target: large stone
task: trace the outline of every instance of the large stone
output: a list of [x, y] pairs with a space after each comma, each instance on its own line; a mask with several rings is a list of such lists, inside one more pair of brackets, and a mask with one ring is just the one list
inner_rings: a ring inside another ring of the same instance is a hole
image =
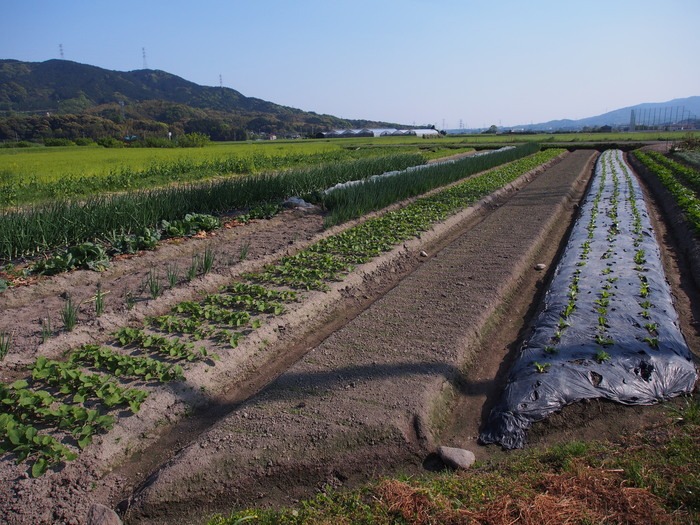
[[441, 446], [438, 450], [438, 455], [445, 464], [454, 468], [461, 469], [468, 469], [476, 460], [475, 456], [471, 451], [459, 448]]
[[99, 503], [93, 503], [88, 512], [86, 525], [122, 525], [122, 522], [117, 514], [111, 509]]

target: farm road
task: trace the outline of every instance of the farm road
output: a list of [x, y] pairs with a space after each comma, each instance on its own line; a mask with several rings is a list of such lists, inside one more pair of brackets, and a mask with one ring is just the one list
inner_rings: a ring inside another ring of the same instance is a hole
[[[153, 476], [134, 499], [126, 522], [187, 523], [210, 512], [229, 510], [234, 504], [288, 503], [328, 486], [336, 487], [390, 471], [416, 472], [439, 444], [452, 445], [443, 439], [456, 439], [449, 409], [454, 406], [468, 407], [469, 412], [458, 415], [461, 446], [474, 445], [485, 400], [497, 386], [496, 374], [508, 349], [497, 352], [483, 339], [491, 332], [522, 329], [522, 324], [506, 322], [502, 306], [514, 300], [526, 311], [533, 301], [534, 290], [545, 275], [532, 269], [537, 262], [551, 263], [586, 185], [596, 153], [579, 150], [563, 158], [476, 225], [424, 260], [423, 264], [362, 313], [315, 347], [259, 394], [248, 400], [180, 453]], [[459, 401], [468, 396], [468, 405]]]

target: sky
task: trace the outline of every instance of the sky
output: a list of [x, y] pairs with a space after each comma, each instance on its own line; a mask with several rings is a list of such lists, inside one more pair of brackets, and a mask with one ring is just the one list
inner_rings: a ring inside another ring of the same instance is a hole
[[352, 119], [365, 119], [411, 125], [433, 124], [440, 128], [514, 126], [565, 118], [578, 119], [645, 102], [661, 102], [700, 94], [700, 0], [379, 0], [1, 0], [0, 5], [0, 58], [37, 62], [61, 58], [112, 70], [160, 69], [201, 85], [230, 87], [248, 96], [308, 111]]

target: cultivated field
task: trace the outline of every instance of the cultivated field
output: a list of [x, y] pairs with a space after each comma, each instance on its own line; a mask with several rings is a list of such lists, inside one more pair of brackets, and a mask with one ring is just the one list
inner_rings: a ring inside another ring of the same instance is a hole
[[[92, 502], [119, 509], [128, 523], [203, 523], [211, 513], [260, 504], [288, 506], [317, 492], [354, 486], [378, 474], [417, 473], [447, 465], [434, 454], [442, 444], [472, 450], [481, 461], [501, 454], [496, 448], [480, 445], [477, 438], [485, 417], [500, 395], [508, 367], [533, 320], [599, 156], [595, 150], [542, 149], [534, 143], [475, 157], [473, 140], [447, 138], [440, 141], [312, 142], [301, 152], [294, 144], [230, 145], [270, 167], [226, 171], [220, 163], [205, 176], [188, 176], [220, 156], [187, 158], [196, 168], [181, 170], [186, 186], [99, 197], [81, 196], [70, 215], [33, 219], [43, 213], [62, 212], [56, 204], [10, 207], [0, 216], [19, 233], [0, 237], [5, 266], [0, 280], [0, 395], [6, 411], [0, 414], [2, 520], [11, 523], [83, 523]], [[658, 316], [651, 296], [645, 347], [665, 345], [666, 322], [681, 330], [693, 355], [700, 352], [695, 326], [696, 285], [688, 280], [696, 261], [681, 255], [695, 240], [693, 172], [654, 153], [634, 153], [634, 166], [654, 190], [647, 234], [655, 235], [679, 316]], [[642, 429], [647, 418], [659, 421], [659, 412], [605, 408], [603, 415], [563, 416], [561, 426], [586, 437], [617, 439], [623, 427]], [[186, 206], [169, 215], [161, 208], [133, 223], [68, 234], [68, 225], [85, 224], [79, 209], [111, 202], [104, 216], [118, 216], [129, 198], [138, 204], [125, 215], [137, 217], [149, 197], [164, 203], [172, 193]], [[598, 316], [600, 366], [607, 364], [614, 324]], [[105, 163], [81, 169], [75, 159], [70, 176], [104, 177]], [[698, 511], [686, 499], [672, 509], [659, 506], [659, 523], [674, 510], [687, 517]], [[636, 286], [644, 289], [646, 255], [636, 245]], [[432, 164], [420, 170], [401, 170], [447, 153], [457, 154], [453, 162]], [[141, 150], [118, 169], [148, 170]], [[561, 438], [535, 425], [532, 441], [545, 444]], [[34, 229], [43, 237], [24, 248], [18, 246]], [[304, 196], [313, 206], [294, 201], [282, 209], [281, 202], [292, 196]], [[687, 229], [676, 246], [670, 237], [671, 228]], [[351, 180], [365, 181], [327, 193], [324, 189]], [[183, 159], [162, 157], [156, 163], [184, 163]], [[615, 305], [607, 305], [604, 315], [615, 319]], [[393, 169], [399, 173], [383, 178], [371, 177]], [[11, 185], [16, 174], [0, 167]], [[49, 230], [59, 231], [56, 241], [49, 241]], [[583, 298], [574, 307], [585, 310]]]

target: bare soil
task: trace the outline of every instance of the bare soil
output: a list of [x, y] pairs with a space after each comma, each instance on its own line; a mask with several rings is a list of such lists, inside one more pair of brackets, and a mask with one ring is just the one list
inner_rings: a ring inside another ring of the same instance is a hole
[[[496, 448], [476, 444], [480, 423], [498, 394], [508, 364], [534, 316], [592, 170], [594, 154], [578, 150], [541, 174], [532, 174], [393, 251], [359, 268], [327, 293], [308, 293], [284, 315], [272, 318], [234, 350], [211, 348], [221, 354], [221, 362], [190, 365], [184, 383], [154, 389], [138, 415], [120, 419], [116, 427], [61, 469], [34, 480], [6, 454], [0, 462], [0, 520], [9, 523], [82, 523], [91, 502], [102, 503], [123, 512], [127, 523], [202, 523], [209, 513], [241, 505], [287, 505], [330, 487], [349, 487], [380, 474], [415, 473], [441, 466], [433, 454], [438, 444], [470, 448], [480, 459], [503, 453]], [[104, 273], [78, 271], [7, 291], [0, 296], [0, 329], [15, 332], [14, 348], [0, 367], [0, 380], [6, 382], [26, 375], [25, 367], [39, 355], [58, 357], [66, 350], [86, 342], [105, 342], [117, 327], [139, 324], [146, 316], [164, 313], [174, 304], [214, 290], [244, 272], [251, 271], [339, 230], [323, 231], [321, 214], [290, 209], [273, 219], [222, 230], [204, 238], [169, 243], [154, 251], [116, 262]], [[568, 408], [533, 429], [529, 437], [533, 447], [560, 440], [619, 435], [656, 419], [659, 410], [597, 402]], [[697, 286], [688, 279], [687, 264], [649, 195], [683, 330], [693, 352], [699, 353]], [[164, 277], [167, 265], [177, 266], [181, 274], [207, 246], [217, 254], [214, 271], [150, 300], [143, 283], [153, 268]], [[72, 332], [64, 332], [57, 315], [68, 293], [81, 304], [80, 325]], [[96, 318], [92, 301], [98, 281], [108, 294], [106, 314]], [[50, 315], [56, 334], [42, 345], [40, 320]], [[127, 308], [127, 292], [139, 299], [131, 310]], [[533, 269], [536, 263], [546, 264], [544, 272]]]

